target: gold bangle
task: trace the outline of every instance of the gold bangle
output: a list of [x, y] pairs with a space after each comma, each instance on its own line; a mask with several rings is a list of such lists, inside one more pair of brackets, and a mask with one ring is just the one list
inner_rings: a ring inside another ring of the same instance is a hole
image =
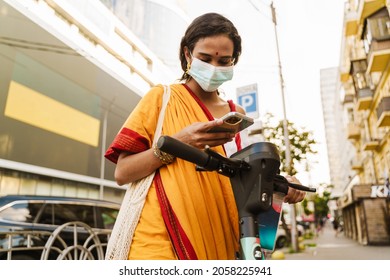
[[175, 159], [175, 156], [172, 155], [164, 152], [159, 149], [156, 145], [154, 145], [153, 152], [156, 157], [165, 165], [171, 164]]

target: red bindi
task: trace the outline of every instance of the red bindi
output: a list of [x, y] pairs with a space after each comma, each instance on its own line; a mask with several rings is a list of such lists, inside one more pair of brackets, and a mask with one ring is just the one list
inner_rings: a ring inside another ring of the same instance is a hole
[[216, 55], [218, 55], [218, 52], [216, 52]]

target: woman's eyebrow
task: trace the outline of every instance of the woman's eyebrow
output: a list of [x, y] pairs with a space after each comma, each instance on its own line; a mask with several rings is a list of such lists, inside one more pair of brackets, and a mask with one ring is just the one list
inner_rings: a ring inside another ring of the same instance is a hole
[[[206, 53], [200, 52], [197, 54], [208, 57], [212, 57], [213, 55]], [[225, 56], [221, 56], [220, 58], [224, 58], [225, 60], [225, 58], [232, 59], [233, 57], [229, 55]]]
[[200, 52], [197, 54], [204, 56], [210, 57], [213, 56], [207, 53]]

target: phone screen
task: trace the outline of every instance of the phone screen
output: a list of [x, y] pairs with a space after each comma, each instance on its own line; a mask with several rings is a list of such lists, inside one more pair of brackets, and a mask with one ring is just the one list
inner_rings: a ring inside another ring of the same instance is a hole
[[254, 123], [253, 119], [237, 112], [231, 112], [222, 117], [223, 121], [224, 121], [222, 125], [213, 128], [208, 131], [210, 132], [228, 132], [237, 133], [248, 127]]

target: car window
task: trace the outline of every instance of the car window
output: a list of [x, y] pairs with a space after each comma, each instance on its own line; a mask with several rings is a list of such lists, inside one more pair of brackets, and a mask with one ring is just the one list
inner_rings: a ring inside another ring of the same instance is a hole
[[18, 203], [12, 204], [7, 208], [3, 209], [0, 213], [0, 218], [6, 220], [18, 222], [27, 222], [32, 223], [37, 215], [37, 214], [42, 207], [44, 205], [41, 203], [16, 202]]
[[99, 207], [99, 208], [103, 222], [103, 225], [105, 229], [112, 229], [116, 220], [119, 210], [117, 209], [107, 208], [103, 207]]
[[54, 224], [59, 225], [69, 222], [73, 222], [78, 221], [83, 222], [87, 224], [92, 227], [95, 227], [94, 210], [92, 206], [85, 205], [67, 204], [54, 204]]
[[36, 222], [42, 224], [54, 225], [54, 218], [53, 205], [51, 204], [46, 204], [43, 209], [42, 209], [40, 214], [37, 218]]

